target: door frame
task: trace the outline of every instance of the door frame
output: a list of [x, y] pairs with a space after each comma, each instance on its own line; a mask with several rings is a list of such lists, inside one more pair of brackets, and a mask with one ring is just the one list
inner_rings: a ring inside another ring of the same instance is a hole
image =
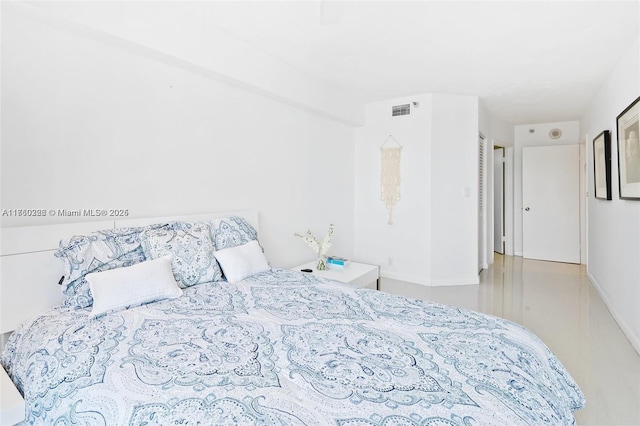
[[[492, 184], [493, 194], [493, 200], [492, 204], [493, 208], [493, 230], [491, 234], [493, 238], [493, 250], [491, 251], [501, 254], [506, 254], [506, 245], [505, 222], [506, 214], [505, 189], [506, 167], [506, 149], [502, 146], [494, 144], [492, 153], [494, 161], [492, 169], [493, 173], [493, 180]], [[500, 160], [500, 175], [502, 184], [499, 193], [496, 193], [497, 172], [496, 155], [496, 151], [501, 151]], [[495, 208], [498, 197], [501, 197], [501, 211], [497, 212]], [[500, 247], [496, 247], [497, 237], [498, 233], [500, 238]], [[497, 217], [501, 216], [500, 226], [497, 228]]]
[[505, 255], [511, 256], [515, 256], [514, 229], [514, 213], [515, 209], [514, 192], [514, 147], [510, 146], [505, 146], [505, 194], [504, 192], [505, 199], [505, 216], [504, 220], [505, 246]]
[[[514, 193], [514, 147], [501, 141], [491, 140], [491, 149], [497, 146], [504, 148], [504, 215], [503, 220], [504, 224], [505, 252], [504, 254], [508, 256], [514, 256]], [[493, 155], [487, 157], [492, 171], [489, 175], [490, 180], [489, 184], [491, 188], [489, 192], [490, 200], [487, 201], [488, 208], [490, 209], [489, 220], [487, 220], [488, 234], [493, 237], [494, 229], [494, 215], [493, 206], [494, 198], [493, 184], [494, 180], [493, 173]], [[489, 262], [493, 264], [494, 258], [494, 243], [493, 238], [487, 238], [487, 252], [489, 255]]]

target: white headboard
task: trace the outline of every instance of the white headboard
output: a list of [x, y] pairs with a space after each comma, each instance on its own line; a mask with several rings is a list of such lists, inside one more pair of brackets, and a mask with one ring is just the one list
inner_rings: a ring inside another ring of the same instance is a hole
[[58, 249], [60, 239], [76, 235], [84, 235], [93, 231], [126, 227], [134, 227], [170, 221], [204, 221], [233, 215], [243, 217], [259, 231], [258, 215], [256, 211], [250, 210], [222, 212], [183, 216], [140, 218], [74, 223], [34, 226], [6, 227], [1, 228], [0, 280], [0, 334], [12, 331], [22, 323], [51, 307], [58, 305], [64, 300], [58, 283], [63, 273], [63, 262], [52, 254]]

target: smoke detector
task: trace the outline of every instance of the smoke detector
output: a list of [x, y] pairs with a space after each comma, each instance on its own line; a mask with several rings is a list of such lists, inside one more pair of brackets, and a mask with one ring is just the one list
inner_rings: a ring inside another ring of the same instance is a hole
[[563, 134], [562, 130], [561, 130], [557, 128], [554, 128], [549, 131], [549, 137], [552, 139], [559, 139], [562, 135]]

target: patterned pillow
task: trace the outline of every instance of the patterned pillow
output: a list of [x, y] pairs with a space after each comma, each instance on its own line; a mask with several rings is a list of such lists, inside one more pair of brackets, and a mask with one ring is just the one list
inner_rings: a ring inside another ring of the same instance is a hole
[[213, 220], [211, 223], [211, 239], [216, 250], [220, 250], [234, 247], [242, 245], [254, 240], [258, 241], [257, 232], [244, 218], [236, 216], [232, 216]]
[[155, 259], [169, 254], [173, 254], [172, 271], [181, 288], [185, 288], [202, 283], [222, 280], [222, 272], [213, 254], [214, 250], [210, 237], [210, 229], [209, 224], [200, 222], [175, 222], [171, 229], [156, 229], [143, 231], [141, 235], [142, 245], [145, 255], [149, 259]]
[[121, 267], [129, 266], [146, 260], [140, 244], [140, 232], [146, 229], [166, 228], [169, 224], [156, 224], [145, 227], [125, 228], [97, 231], [87, 235], [75, 236], [61, 241], [59, 250], [53, 254], [64, 262], [64, 276], [62, 292], [67, 298], [65, 306], [90, 307], [93, 302], [88, 284], [84, 278], [86, 274]]

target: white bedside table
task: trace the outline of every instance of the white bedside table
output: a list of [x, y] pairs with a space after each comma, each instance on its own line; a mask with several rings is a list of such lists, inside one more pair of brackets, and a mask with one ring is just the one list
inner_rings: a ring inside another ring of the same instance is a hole
[[316, 269], [316, 261], [312, 261], [291, 269], [299, 271], [302, 269], [312, 269], [311, 273], [317, 276], [349, 284], [357, 288], [368, 288], [378, 290], [379, 266], [355, 262], [351, 261], [341, 269], [334, 269], [330, 268], [320, 271]]
[[9, 425], [14, 425], [24, 420], [25, 414], [25, 407], [24, 400], [5, 371], [4, 368], [0, 367], [0, 425], [4, 426]]

